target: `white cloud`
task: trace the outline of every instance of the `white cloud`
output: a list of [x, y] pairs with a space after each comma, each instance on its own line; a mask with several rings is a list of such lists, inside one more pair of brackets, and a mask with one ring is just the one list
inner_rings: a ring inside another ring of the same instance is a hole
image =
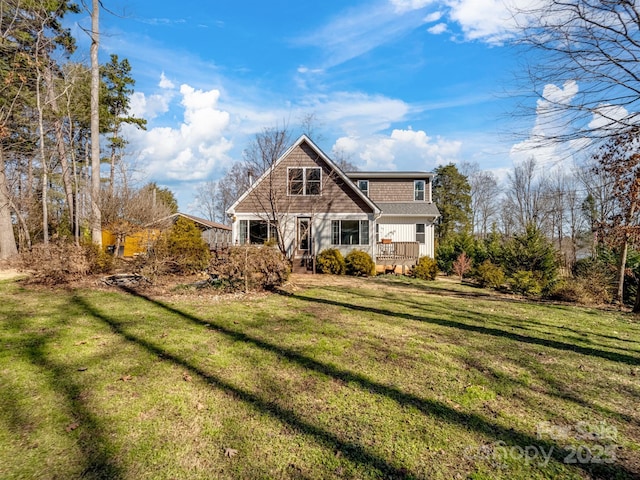
[[432, 0], [390, 0], [390, 4], [395, 7], [395, 11], [399, 13], [403, 13], [407, 12], [421, 9], [435, 2]]
[[234, 145], [226, 137], [231, 115], [218, 107], [220, 92], [215, 89], [202, 91], [185, 84], [180, 87], [181, 103], [184, 110], [182, 123], [175, 128], [158, 126], [147, 131], [141, 131], [128, 127], [126, 132], [132, 143], [132, 150], [139, 152], [138, 159], [150, 177], [159, 181], [189, 181], [206, 179], [210, 177], [214, 169], [229, 164], [228, 153]]
[[543, 98], [537, 101], [536, 114], [536, 120], [528, 138], [512, 147], [510, 155], [515, 162], [533, 158], [542, 166], [554, 166], [571, 157], [580, 143], [563, 142], [558, 139], [568, 132], [569, 124], [563, 107], [571, 103], [579, 91], [579, 85], [574, 81], [566, 81], [562, 87], [551, 84], [545, 85], [543, 92]]
[[447, 31], [447, 24], [445, 23], [439, 23], [426, 30], [430, 33], [436, 35], [443, 33]]
[[458, 161], [462, 142], [447, 140], [441, 137], [431, 138], [422, 130], [415, 131], [411, 129], [403, 130], [395, 128], [389, 136], [379, 135], [374, 135], [367, 137], [357, 137], [351, 136], [339, 138], [335, 143], [332, 150], [336, 152], [341, 152], [354, 163], [365, 170], [432, 170], [435, 166]]
[[160, 82], [159, 82], [158, 86], [163, 89], [174, 89], [175, 87], [174, 83], [165, 76], [164, 70], [161, 74]]
[[148, 96], [141, 92], [134, 92], [131, 97], [130, 102], [130, 113], [136, 117], [151, 120], [168, 111], [170, 102], [173, 97], [173, 93], [155, 94]]
[[130, 113], [139, 118], [143, 118], [148, 120], [152, 120], [163, 114], [168, 112], [172, 99], [176, 96], [175, 85], [165, 75], [163, 71], [160, 76], [160, 80], [157, 85], [160, 89], [160, 92], [147, 95], [145, 93], [136, 91], [131, 95], [130, 102]]
[[328, 96], [321, 96], [313, 98], [311, 104], [301, 106], [301, 111], [308, 110], [317, 112], [318, 116], [324, 123], [338, 127], [351, 136], [367, 135], [390, 127], [393, 123], [403, 120], [409, 111], [409, 106], [403, 101], [378, 95], [369, 95], [361, 93], [339, 92]]
[[588, 126], [589, 128], [600, 132], [605, 136], [609, 136], [614, 132], [623, 130], [629, 124], [624, 121], [629, 119], [629, 114], [625, 107], [607, 104], [600, 104], [593, 113], [593, 117]]
[[402, 37], [427, 22], [422, 16], [409, 13], [411, 4], [419, 5], [426, 2], [420, 0], [409, 0], [395, 4], [389, 3], [365, 4], [359, 7], [353, 7], [343, 11], [330, 22], [315, 32], [311, 32], [295, 40], [296, 44], [318, 47], [323, 52], [322, 67], [327, 68], [341, 64], [371, 51], [379, 46]]
[[443, 15], [443, 13], [439, 11], [438, 11], [431, 13], [424, 18], [425, 23], [430, 23], [435, 22], [441, 19]]

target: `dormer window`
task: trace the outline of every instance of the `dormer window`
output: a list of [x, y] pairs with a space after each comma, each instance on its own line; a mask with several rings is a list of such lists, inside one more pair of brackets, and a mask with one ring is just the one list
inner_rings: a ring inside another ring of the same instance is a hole
[[367, 180], [358, 180], [358, 187], [361, 192], [366, 196], [368, 197], [369, 195], [369, 181]]
[[321, 194], [321, 176], [322, 178], [321, 168], [317, 167], [292, 167], [288, 169], [288, 194], [294, 196], [304, 195], [311, 196], [316, 196]]
[[425, 201], [425, 183], [427, 183], [423, 180], [415, 180], [414, 183], [414, 200], [417, 201]]

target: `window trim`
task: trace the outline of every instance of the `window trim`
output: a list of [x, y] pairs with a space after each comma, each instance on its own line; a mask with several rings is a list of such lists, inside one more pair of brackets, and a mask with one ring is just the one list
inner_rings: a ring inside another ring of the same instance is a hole
[[[418, 179], [414, 180], [414, 201], [426, 201], [426, 181], [421, 179]], [[422, 199], [417, 198], [420, 191], [422, 194]], [[419, 190], [418, 187], [419, 184], [422, 184], [422, 190]]]
[[[358, 180], [357, 181], [357, 186], [360, 191], [367, 197], [369, 197], [369, 189], [370, 183], [368, 179], [360, 179]], [[366, 189], [361, 188], [361, 182], [364, 183], [366, 183]]]
[[[321, 167], [287, 167], [287, 196], [293, 196], [297, 197], [302, 196], [311, 196], [316, 197], [322, 195], [322, 180], [323, 172]], [[292, 193], [291, 188], [291, 170], [302, 170], [302, 186], [301, 193]], [[309, 180], [307, 171], [318, 170], [320, 173], [319, 180]], [[311, 183], [318, 185], [318, 193], [308, 193], [308, 189]]]
[[[426, 245], [426, 224], [422, 223], [417, 223], [416, 226], [416, 242], [422, 245]], [[418, 232], [418, 227], [422, 227], [422, 232]], [[422, 241], [418, 239], [420, 234], [422, 237]]]
[[265, 243], [265, 240], [261, 243], [251, 243], [251, 222], [261, 222], [266, 224], [267, 228], [267, 235], [266, 242], [273, 240], [278, 241], [278, 236], [279, 236], [276, 223], [267, 220], [259, 219], [239, 219], [238, 236], [237, 240], [239, 245], [261, 245]]
[[[337, 219], [331, 221], [331, 245], [338, 246], [368, 246], [371, 244], [370, 240], [370, 224], [369, 220], [363, 220], [357, 219], [353, 220], [349, 219]], [[358, 222], [358, 243], [350, 244], [346, 243], [342, 243], [342, 221], [354, 222]], [[366, 243], [362, 243], [364, 239]]]

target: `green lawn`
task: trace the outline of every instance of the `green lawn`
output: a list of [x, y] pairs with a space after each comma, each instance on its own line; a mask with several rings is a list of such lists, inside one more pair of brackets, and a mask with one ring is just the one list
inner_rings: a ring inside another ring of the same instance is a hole
[[628, 314], [502, 298], [490, 292], [445, 281], [424, 282], [398, 277], [360, 279], [317, 276], [285, 293], [217, 299], [211, 292], [161, 297], [127, 291], [39, 290], [14, 282], [0, 282], [0, 478], [218, 479], [435, 478], [640, 478], [640, 320]]

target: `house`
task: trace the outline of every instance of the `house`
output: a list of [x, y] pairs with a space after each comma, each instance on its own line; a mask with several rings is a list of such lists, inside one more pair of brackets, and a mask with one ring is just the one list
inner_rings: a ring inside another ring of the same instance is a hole
[[420, 256], [434, 256], [434, 222], [440, 214], [431, 197], [432, 172], [344, 172], [306, 136], [302, 135], [227, 211], [232, 220], [232, 243], [237, 244], [277, 243], [297, 265], [297, 261], [312, 258], [325, 248], [337, 248], [345, 255], [354, 248], [367, 252], [382, 269], [386, 266], [402, 267], [413, 265]]
[[108, 252], [115, 254], [117, 249], [117, 256], [124, 257], [132, 257], [147, 252], [159, 237], [161, 232], [170, 226], [174, 224], [177, 219], [181, 217], [192, 221], [201, 230], [203, 239], [208, 243], [211, 250], [227, 246], [231, 243], [232, 228], [228, 226], [190, 215], [178, 212], [148, 226], [139, 228], [119, 241], [117, 235], [107, 228], [102, 231], [102, 242]]

